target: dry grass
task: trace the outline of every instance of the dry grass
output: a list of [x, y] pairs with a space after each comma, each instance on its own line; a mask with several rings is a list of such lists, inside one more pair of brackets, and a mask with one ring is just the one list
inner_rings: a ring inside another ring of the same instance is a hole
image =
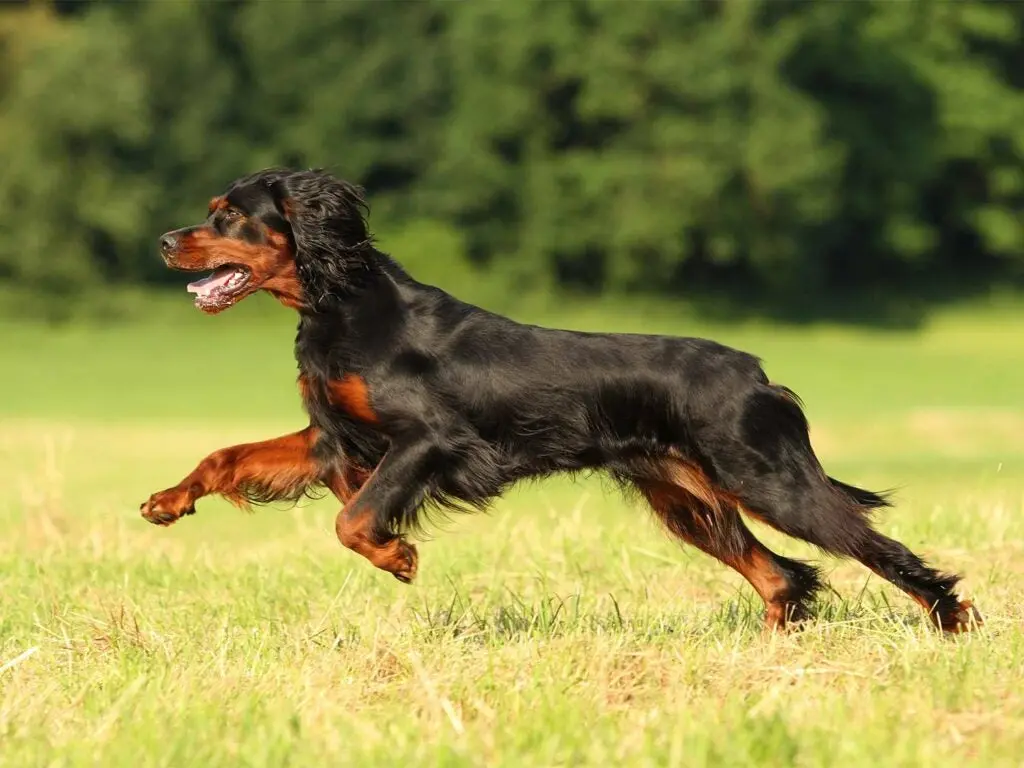
[[[870, 487], [902, 486], [899, 507], [883, 519], [883, 528], [944, 567], [965, 573], [964, 590], [983, 610], [988, 625], [974, 635], [949, 640], [933, 632], [912, 602], [856, 565], [825, 561], [834, 592], [823, 596], [817, 621], [800, 634], [761, 638], [759, 602], [736, 574], [668, 540], [644, 512], [593, 483], [554, 482], [515, 491], [491, 515], [457, 519], [423, 547], [418, 584], [405, 587], [342, 549], [334, 539], [331, 502], [246, 515], [216, 500], [201, 503], [198, 514], [165, 531], [137, 517], [138, 502], [184, 474], [205, 452], [230, 442], [277, 434], [295, 426], [290, 370], [280, 375], [280, 405], [248, 420], [232, 417], [228, 379], [193, 402], [191, 419], [174, 409], [150, 414], [140, 396], [89, 400], [89, 392], [117, 391], [101, 381], [82, 384], [74, 403], [12, 391], [0, 430], [0, 765], [513, 765], [1020, 765], [1024, 738], [1024, 451], [1019, 440], [1024, 411], [1009, 395], [1024, 383], [1024, 364], [986, 391], [969, 382], [960, 390], [925, 373], [946, 366], [959, 347], [920, 340], [793, 334], [790, 357], [778, 333], [743, 332], [747, 348], [766, 348], [809, 403], [817, 442], [831, 473]], [[883, 400], [858, 388], [861, 352], [871, 347], [908, 367], [887, 381]], [[94, 345], [92, 376], [129, 369], [124, 347]], [[758, 527], [758, 534], [786, 555], [812, 556], [810, 549]], [[152, 387], [171, 403], [178, 383], [153, 380], [132, 386]], [[33, 357], [7, 356], [29, 378]], [[957, 334], [965, 359], [976, 354], [969, 335]], [[201, 344], [229, 348], [214, 335]]]
[[[852, 564], [830, 563], [834, 593], [822, 601], [819, 621], [799, 635], [761, 639], [760, 606], [736, 575], [667, 540], [645, 514], [594, 484], [553, 483], [516, 493], [491, 517], [461, 519], [424, 547], [420, 583], [409, 589], [364, 564], [333, 541], [330, 503], [247, 516], [213, 500], [199, 514], [166, 531], [145, 525], [133, 513], [140, 498], [192, 461], [194, 444], [217, 440], [193, 427], [43, 427], [0, 429], [7, 495], [0, 549], [0, 666], [0, 760], [9, 764], [323, 764], [657, 764], [878, 762], [919, 765], [955, 759], [1014, 764], [1024, 732], [1021, 624], [1022, 506], [993, 491], [988, 501], [969, 491], [949, 499], [916, 492], [886, 526], [945, 566], [968, 573], [967, 590], [985, 611], [988, 626], [976, 636], [953, 640], [937, 637], [906, 598]], [[787, 554], [811, 555], [803, 546], [759, 531]]]

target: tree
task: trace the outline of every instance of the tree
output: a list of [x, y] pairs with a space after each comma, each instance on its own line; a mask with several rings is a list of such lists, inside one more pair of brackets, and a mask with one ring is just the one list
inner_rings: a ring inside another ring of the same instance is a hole
[[324, 166], [369, 188], [375, 228], [403, 248], [398, 257], [433, 279], [468, 254], [491, 284], [513, 292], [535, 289], [696, 293], [711, 288], [786, 306], [811, 292], [826, 296], [941, 280], [1012, 278], [1024, 274], [1024, 232], [1017, 213], [1024, 198], [1024, 6], [968, 0], [957, 3], [808, 3], [780, 0], [670, 3], [524, 0], [514, 3], [253, 2], [249, 0], [131, 4], [109, 1], [26, 5], [0, 16], [0, 278], [62, 301], [92, 284], [172, 279], [153, 251], [157, 234], [199, 216], [207, 199], [237, 176], [271, 164]]
[[138, 277], [137, 243], [142, 223], [136, 215], [137, 200], [146, 200], [155, 181], [139, 171], [132, 160], [145, 145], [150, 126], [144, 79], [132, 68], [128, 48], [111, 14], [96, 12], [76, 23], [64, 22], [51, 14], [34, 12], [19, 30], [25, 34], [14, 49], [7, 49], [18, 74], [6, 81], [0, 109], [7, 116], [0, 124], [0, 164], [6, 169], [0, 177], [0, 272], [28, 288], [66, 298], [88, 285], [116, 277]]

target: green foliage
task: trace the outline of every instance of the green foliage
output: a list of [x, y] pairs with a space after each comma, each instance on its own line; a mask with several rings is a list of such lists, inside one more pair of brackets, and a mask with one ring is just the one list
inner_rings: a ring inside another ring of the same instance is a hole
[[[138, 260], [138, 229], [133, 220], [154, 179], [124, 160], [142, 148], [150, 127], [144, 80], [132, 67], [131, 55], [112, 16], [100, 10], [74, 25], [55, 22], [49, 32], [23, 46], [18, 72], [8, 85], [3, 102], [6, 118], [2, 124], [3, 181], [0, 185], [0, 235], [4, 244], [0, 254], [0, 271], [30, 286], [65, 295], [115, 269], [131, 275]], [[85, 97], [67, 101], [54, 95], [79, 92]]]
[[[325, 166], [369, 187], [374, 221], [401, 261], [425, 265], [473, 295], [548, 290], [754, 293], [780, 305], [799, 303], [810, 295], [868, 294], [879, 286], [914, 286], [925, 278], [968, 284], [1024, 276], [1024, 228], [1017, 213], [1024, 198], [1023, 6], [968, 0], [958, 3], [804, 3], [764, 0], [741, 3], [654, 3], [524, 0], [515, 3], [183, 2], [57, 5], [35, 4], [0, 11], [0, 278], [61, 302], [103, 282], [169, 280], [152, 248], [156, 234], [200, 216], [206, 200], [239, 174], [272, 164]], [[422, 240], [402, 234], [424, 227], [435, 235]]]

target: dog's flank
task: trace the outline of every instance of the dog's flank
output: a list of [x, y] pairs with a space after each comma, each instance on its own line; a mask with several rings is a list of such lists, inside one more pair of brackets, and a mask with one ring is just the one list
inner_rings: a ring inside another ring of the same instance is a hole
[[936, 572], [903, 546], [873, 529], [870, 514], [888, 503], [884, 496], [828, 477], [814, 453], [802, 404], [794, 392], [768, 379], [757, 357], [705, 339], [556, 330], [521, 324], [466, 303], [416, 280], [373, 244], [362, 190], [322, 172], [273, 169], [239, 179], [211, 205], [205, 223], [166, 234], [160, 243], [168, 265], [189, 271], [215, 269], [197, 302], [204, 311], [221, 311], [258, 290], [266, 290], [300, 314], [295, 349], [300, 371], [299, 388], [310, 423], [298, 436], [214, 454], [178, 487], [154, 496], [142, 510], [148, 519], [165, 524], [194, 509], [195, 500], [208, 492], [263, 501], [293, 497], [301, 489], [325, 486], [344, 504], [335, 526], [341, 542], [405, 582], [414, 578], [419, 559], [405, 538], [433, 510], [479, 510], [517, 481], [558, 473], [607, 472], [624, 488], [644, 499], [672, 535], [695, 546], [742, 574], [764, 600], [770, 629], [808, 617], [821, 578], [813, 566], [777, 555], [756, 539], [742, 521], [745, 514], [836, 555], [855, 558], [908, 593], [946, 630], [967, 629], [977, 617], [955, 594], [957, 577]]

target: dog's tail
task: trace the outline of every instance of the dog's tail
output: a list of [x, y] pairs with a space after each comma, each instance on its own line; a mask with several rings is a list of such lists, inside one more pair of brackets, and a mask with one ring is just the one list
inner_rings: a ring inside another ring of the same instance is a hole
[[891, 506], [889, 499], [891, 492], [887, 491], [877, 493], [846, 484], [829, 476], [827, 479], [832, 486], [855, 503], [862, 507], [870, 509], [877, 509]]

